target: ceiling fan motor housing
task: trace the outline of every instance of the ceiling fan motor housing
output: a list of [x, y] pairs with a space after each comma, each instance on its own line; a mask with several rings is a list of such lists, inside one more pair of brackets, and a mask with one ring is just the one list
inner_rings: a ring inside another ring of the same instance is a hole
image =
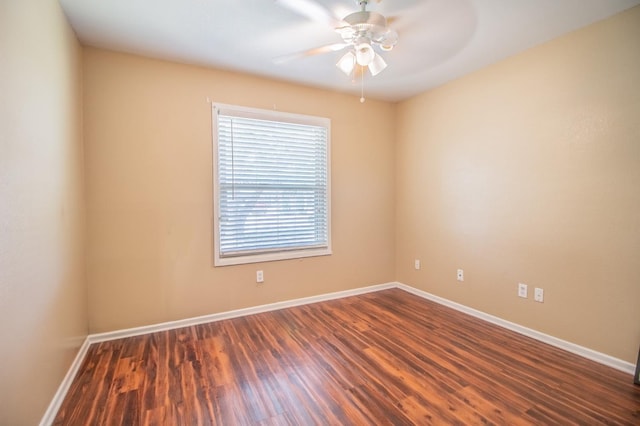
[[359, 11], [348, 15], [342, 20], [349, 25], [339, 30], [344, 41], [349, 44], [354, 44], [364, 38], [373, 43], [381, 45], [384, 50], [389, 50], [397, 43], [397, 35], [394, 31], [387, 28], [387, 21], [385, 17], [379, 13], [367, 11]]
[[378, 37], [383, 36], [387, 30], [386, 25], [386, 18], [382, 15], [375, 12], [364, 11], [360, 11], [351, 14], [345, 17], [344, 21], [349, 24], [352, 30], [356, 33], [354, 37], [361, 37], [363, 36], [374, 40]]

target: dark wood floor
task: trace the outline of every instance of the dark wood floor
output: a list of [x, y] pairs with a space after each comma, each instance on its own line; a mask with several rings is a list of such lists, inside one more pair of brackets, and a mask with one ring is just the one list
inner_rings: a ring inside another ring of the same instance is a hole
[[93, 345], [56, 418], [55, 425], [232, 425], [501, 424], [617, 424], [640, 425], [640, 387], [632, 385], [633, 376], [603, 366], [425, 300], [396, 288], [379, 292]]

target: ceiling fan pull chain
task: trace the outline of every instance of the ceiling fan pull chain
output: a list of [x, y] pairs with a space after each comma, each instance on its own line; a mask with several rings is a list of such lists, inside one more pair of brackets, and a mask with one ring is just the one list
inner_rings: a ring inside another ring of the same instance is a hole
[[361, 95], [360, 102], [363, 103], [365, 102], [364, 93], [364, 69], [362, 69], [361, 76]]

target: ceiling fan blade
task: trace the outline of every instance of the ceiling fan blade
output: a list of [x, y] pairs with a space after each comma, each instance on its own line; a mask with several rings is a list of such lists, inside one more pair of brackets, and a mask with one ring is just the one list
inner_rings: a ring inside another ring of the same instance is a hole
[[280, 56], [273, 59], [274, 63], [280, 64], [288, 62], [297, 59], [305, 57], [313, 56], [326, 53], [338, 51], [343, 49], [350, 45], [346, 43], [336, 43], [315, 48], [304, 51], [291, 54], [287, 55]]
[[393, 25], [399, 18], [398, 16], [388, 16], [386, 17], [387, 25], [389, 26]]
[[275, 0], [275, 2], [299, 15], [303, 16], [313, 21], [318, 22], [333, 27], [340, 21], [334, 17], [330, 11], [313, 0]]

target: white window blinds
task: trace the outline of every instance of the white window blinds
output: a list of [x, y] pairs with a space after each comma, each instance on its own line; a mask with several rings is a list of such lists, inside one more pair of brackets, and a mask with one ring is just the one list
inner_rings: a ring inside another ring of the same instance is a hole
[[217, 136], [215, 181], [216, 197], [216, 255], [217, 264], [232, 264], [265, 260], [328, 254], [330, 249], [329, 204], [329, 119], [242, 108], [216, 105], [214, 109], [215, 136]]

